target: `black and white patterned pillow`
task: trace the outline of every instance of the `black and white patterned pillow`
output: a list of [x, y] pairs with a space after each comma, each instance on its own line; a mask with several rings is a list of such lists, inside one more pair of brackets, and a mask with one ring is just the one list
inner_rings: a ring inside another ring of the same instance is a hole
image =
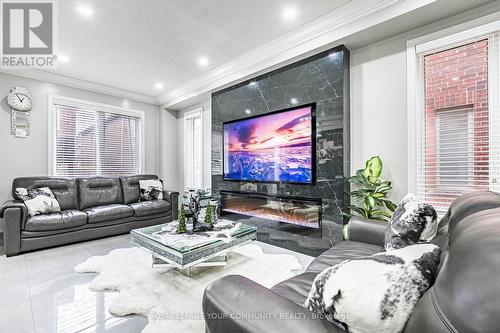
[[140, 201], [161, 200], [163, 199], [163, 185], [161, 180], [139, 180], [140, 192]]
[[326, 319], [350, 333], [371, 332], [380, 332], [389, 333], [402, 331], [405, 324], [422, 295], [434, 282], [440, 258], [440, 249], [434, 244], [417, 244], [400, 249], [345, 261], [339, 264], [324, 270], [316, 276], [309, 295], [304, 304], [306, 308], [321, 315]]
[[45, 214], [58, 212], [62, 211], [59, 204], [51, 190], [47, 187], [42, 187], [40, 188], [29, 189], [23, 188], [16, 188], [16, 193], [18, 197], [22, 199], [28, 210], [29, 215], [33, 216], [41, 214]]
[[386, 251], [397, 249], [423, 241], [424, 242], [430, 241], [436, 234], [438, 226], [437, 218], [437, 214], [434, 208], [430, 205], [425, 203], [419, 202], [414, 195], [410, 194], [403, 199], [394, 212], [387, 226], [385, 233], [385, 240], [384, 244]]

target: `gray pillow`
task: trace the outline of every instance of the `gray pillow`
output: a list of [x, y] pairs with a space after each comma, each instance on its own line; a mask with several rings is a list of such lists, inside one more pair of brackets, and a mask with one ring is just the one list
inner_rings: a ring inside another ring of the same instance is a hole
[[28, 210], [29, 215], [32, 216], [43, 214], [59, 212], [62, 211], [59, 204], [51, 190], [47, 187], [42, 187], [40, 188], [29, 189], [23, 188], [16, 188], [16, 193], [18, 197], [22, 199]]
[[419, 202], [414, 195], [410, 194], [403, 199], [394, 212], [386, 228], [384, 246], [387, 251], [400, 248], [421, 242], [429, 242], [436, 234], [438, 225], [437, 218], [437, 214], [434, 208], [428, 204]]
[[161, 180], [157, 179], [155, 180], [139, 180], [140, 192], [140, 201], [163, 200], [163, 184]]
[[423, 294], [434, 282], [440, 258], [440, 249], [435, 244], [418, 244], [389, 252], [383, 252], [368, 256], [345, 261], [332, 267], [326, 269], [316, 276], [308, 297], [304, 303], [305, 307], [350, 333], [373, 332], [386, 333], [401, 332], [414, 308]]

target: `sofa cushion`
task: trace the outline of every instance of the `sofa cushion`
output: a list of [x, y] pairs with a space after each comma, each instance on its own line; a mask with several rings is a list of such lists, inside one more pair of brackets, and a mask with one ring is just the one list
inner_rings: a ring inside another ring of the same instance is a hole
[[163, 184], [161, 180], [141, 180], [139, 181], [140, 191], [140, 201], [161, 200], [163, 199]]
[[60, 212], [61, 210], [60, 206], [51, 190], [47, 187], [42, 187], [40, 188], [34, 188], [30, 189], [22, 188], [17, 188], [16, 193], [24, 202], [28, 210], [29, 215], [33, 216], [41, 214], [47, 214]]
[[88, 223], [95, 223], [108, 221], [130, 217], [134, 215], [134, 210], [130, 206], [119, 204], [110, 204], [112, 205], [98, 206], [82, 210], [87, 214], [88, 218]]
[[419, 202], [417, 198], [413, 194], [409, 194], [403, 199], [394, 212], [386, 228], [384, 241], [386, 251], [402, 248], [422, 241], [427, 242], [431, 240], [436, 234], [438, 228], [437, 215], [436, 211], [430, 204]]
[[153, 200], [151, 201], [146, 201], [135, 203], [128, 205], [134, 209], [135, 216], [144, 216], [161, 213], [171, 211], [171, 204], [165, 200]]
[[21, 177], [14, 179], [12, 186], [12, 197], [15, 199], [20, 199], [16, 192], [16, 188], [23, 188], [30, 189], [44, 187], [48, 187], [53, 193], [60, 206], [61, 210], [75, 210], [79, 209], [78, 200], [78, 192], [76, 179], [68, 178], [38, 177]]
[[368, 256], [379, 252], [384, 251], [383, 247], [366, 243], [354, 241], [343, 241], [336, 244], [331, 248], [323, 253], [310, 264], [306, 271], [309, 272], [321, 272], [326, 268], [340, 263], [348, 259], [354, 259], [363, 256]]
[[93, 178], [78, 178], [78, 186], [80, 198], [80, 209], [82, 210], [86, 208], [115, 204], [123, 204], [123, 195], [119, 178], [91, 177]]
[[345, 261], [337, 265], [327, 268], [316, 276], [309, 294], [304, 306], [314, 312], [324, 315], [326, 319], [352, 333], [371, 332], [401, 332], [413, 309], [424, 293], [434, 282], [440, 258], [440, 250], [436, 245], [423, 243], [409, 246], [402, 248]]
[[87, 220], [87, 215], [81, 211], [75, 210], [66, 210], [57, 213], [47, 214], [38, 215], [30, 217], [26, 222], [24, 230], [29, 231], [43, 231], [54, 230], [77, 227], [86, 224]]
[[318, 272], [306, 272], [281, 282], [271, 288], [272, 291], [289, 300], [303, 307], [303, 305], [308, 296], [313, 282]]
[[500, 195], [497, 193], [486, 191], [472, 192], [461, 196], [454, 200], [450, 206], [447, 213], [443, 218], [443, 220], [449, 223], [448, 233], [451, 235], [455, 227], [459, 224], [466, 218], [471, 215], [481, 211], [492, 209], [500, 207]]
[[139, 202], [140, 193], [139, 184], [139, 180], [151, 180], [158, 179], [158, 176], [154, 175], [137, 175], [135, 176], [120, 177], [120, 181], [122, 186], [124, 202], [126, 204], [134, 203]]

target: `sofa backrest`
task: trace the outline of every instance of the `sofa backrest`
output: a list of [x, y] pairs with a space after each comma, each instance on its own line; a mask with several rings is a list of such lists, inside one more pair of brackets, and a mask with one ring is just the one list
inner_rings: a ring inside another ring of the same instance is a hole
[[15, 178], [12, 184], [12, 195], [13, 199], [20, 200], [16, 193], [16, 188], [20, 187], [30, 189], [44, 187], [49, 187], [57, 199], [62, 210], [79, 209], [78, 200], [78, 195], [77, 180], [73, 178], [42, 177], [41, 177], [22, 177], [18, 178]]
[[123, 204], [123, 195], [120, 180], [118, 177], [114, 178], [102, 177], [91, 177], [89, 178], [78, 178], [77, 182], [78, 186], [80, 202], [80, 209], [83, 209], [98, 206], [113, 204]]
[[139, 180], [145, 180], [158, 179], [158, 176], [154, 175], [136, 175], [133, 176], [120, 177], [120, 180], [123, 192], [124, 203], [127, 204], [137, 202], [139, 202], [140, 191], [139, 184]]
[[500, 321], [498, 317], [500, 313], [500, 284], [498, 280], [500, 273], [500, 195], [492, 192], [474, 192], [459, 197], [453, 202], [444, 218], [440, 222], [440, 228], [446, 228], [447, 223], [448, 241], [447, 254], [434, 284], [422, 297], [413, 312], [405, 327], [404, 333], [437, 332], [500, 332]]

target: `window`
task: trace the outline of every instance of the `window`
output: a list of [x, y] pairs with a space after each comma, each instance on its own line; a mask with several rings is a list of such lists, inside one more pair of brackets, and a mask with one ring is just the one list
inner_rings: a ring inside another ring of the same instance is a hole
[[125, 110], [110, 106], [60, 97], [53, 97], [51, 101], [52, 149], [50, 158], [52, 174], [58, 176], [78, 177], [83, 176], [110, 176], [139, 174], [142, 170], [142, 139], [144, 116], [143, 112]]
[[201, 189], [203, 185], [203, 135], [202, 112], [201, 108], [184, 114], [185, 157], [184, 161], [185, 165], [185, 188], [192, 188]]
[[500, 168], [500, 144], [498, 106], [498, 64], [500, 60], [498, 50], [498, 23], [494, 30], [490, 24], [486, 27], [478, 27], [451, 34], [444, 33], [443, 37], [439, 38], [409, 42], [408, 54], [409, 76], [408, 90], [409, 170], [409, 190], [416, 193], [420, 199], [432, 204], [439, 213], [443, 214], [455, 198], [466, 192], [488, 190], [499, 191], [498, 180]]
[[436, 112], [436, 157], [437, 179], [437, 192], [444, 193], [448, 192], [473, 190], [472, 183], [473, 185], [473, 150], [471, 149], [473, 142], [473, 122], [472, 115], [473, 109], [465, 108], [464, 109], [440, 110]]

